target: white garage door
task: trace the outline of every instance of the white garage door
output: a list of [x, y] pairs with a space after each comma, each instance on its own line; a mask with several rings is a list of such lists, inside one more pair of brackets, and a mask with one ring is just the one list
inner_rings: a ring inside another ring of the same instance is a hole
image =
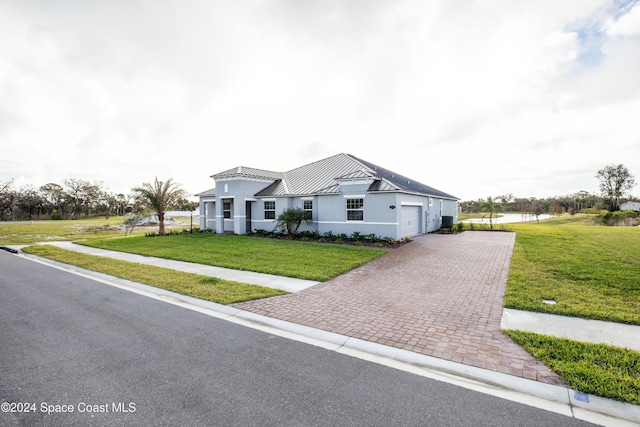
[[416, 235], [420, 233], [420, 206], [402, 206], [401, 217], [401, 237], [412, 236]]

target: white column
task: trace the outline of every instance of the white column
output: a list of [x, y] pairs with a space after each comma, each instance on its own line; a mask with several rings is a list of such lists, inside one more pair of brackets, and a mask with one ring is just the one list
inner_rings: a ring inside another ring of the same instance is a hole
[[199, 226], [200, 230], [205, 230], [206, 228], [206, 219], [207, 221], [206, 214], [206, 210], [205, 203], [201, 198], [199, 201]]

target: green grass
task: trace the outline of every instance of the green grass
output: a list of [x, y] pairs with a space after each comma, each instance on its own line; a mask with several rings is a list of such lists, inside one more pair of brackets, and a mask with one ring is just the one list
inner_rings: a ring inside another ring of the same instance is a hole
[[128, 280], [148, 285], [197, 298], [222, 304], [229, 304], [280, 295], [289, 293], [284, 291], [261, 286], [242, 283], [152, 266], [112, 259], [70, 251], [49, 245], [29, 246], [22, 250], [27, 253], [47, 258]]
[[578, 391], [634, 404], [640, 404], [640, 352], [599, 344], [589, 344], [558, 338], [519, 331], [504, 331], [510, 338], [539, 360], [544, 362], [566, 382], [574, 389]]
[[[640, 324], [640, 235], [640, 227], [616, 227], [590, 226], [584, 216], [558, 218], [539, 223], [517, 224], [512, 227], [517, 234], [505, 296], [505, 307], [533, 311], [632, 324]], [[555, 305], [544, 304], [543, 300], [555, 300]]]
[[314, 244], [302, 242], [223, 234], [198, 233], [194, 234], [154, 237], [135, 237], [86, 241], [80, 243], [93, 247], [202, 264], [319, 281], [325, 281], [361, 265], [385, 253], [385, 250], [361, 247], [323, 244]]
[[[57, 220], [9, 222], [0, 221], [0, 245], [15, 245], [51, 241], [66, 241], [124, 236], [124, 232], [121, 228], [127, 217], [111, 217], [107, 219], [101, 217], [76, 220]], [[140, 234], [151, 231], [157, 231], [158, 227], [137, 227], [132, 234]], [[190, 219], [178, 218], [183, 222], [177, 228], [181, 229], [190, 226], [184, 222]], [[172, 227], [168, 225], [168, 230]]]

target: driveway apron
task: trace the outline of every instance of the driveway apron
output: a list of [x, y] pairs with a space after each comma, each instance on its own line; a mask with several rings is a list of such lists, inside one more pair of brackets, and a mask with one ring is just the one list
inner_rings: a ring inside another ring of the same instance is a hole
[[294, 294], [236, 304], [235, 307], [279, 319], [455, 362], [551, 384], [562, 384], [561, 380], [542, 363], [537, 361], [500, 331], [503, 297], [516, 233], [468, 231], [453, 235], [428, 234], [416, 237], [414, 241], [341, 276]]

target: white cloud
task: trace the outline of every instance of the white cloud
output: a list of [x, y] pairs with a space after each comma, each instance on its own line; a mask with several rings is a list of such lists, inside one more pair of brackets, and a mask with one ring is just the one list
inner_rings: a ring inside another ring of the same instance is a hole
[[[618, 10], [609, 0], [453, 2], [392, 1], [328, 2], [271, 0], [230, 2], [189, 0], [182, 2], [54, 2], [27, 0], [0, 5], [0, 178], [38, 185], [71, 177], [102, 181], [116, 191], [125, 191], [157, 176], [178, 180], [192, 193], [211, 187], [210, 174], [241, 164], [282, 171], [339, 152], [348, 152], [466, 199], [506, 193], [539, 197], [581, 190], [596, 191], [595, 171], [606, 163], [624, 163], [638, 176], [640, 171], [637, 116], [640, 112], [639, 2]], [[586, 50], [596, 54], [598, 61], [583, 61]]]
[[628, 12], [618, 18], [617, 20], [609, 19], [604, 28], [607, 33], [612, 36], [635, 36], [640, 35], [640, 2], [631, 3], [631, 7]]

